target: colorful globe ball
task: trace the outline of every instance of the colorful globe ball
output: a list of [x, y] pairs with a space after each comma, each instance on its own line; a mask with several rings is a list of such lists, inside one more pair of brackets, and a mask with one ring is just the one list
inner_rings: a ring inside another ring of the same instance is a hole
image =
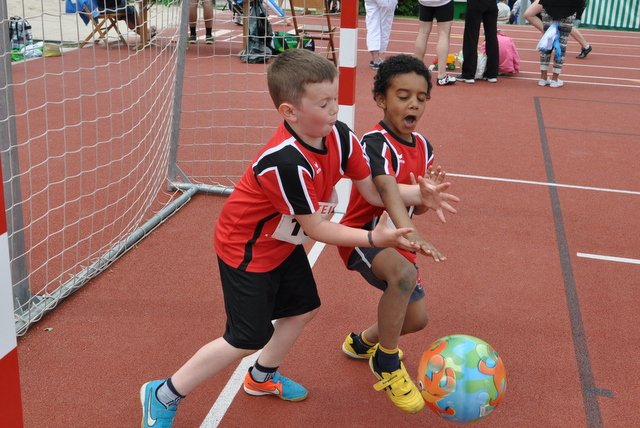
[[460, 423], [472, 422], [486, 417], [497, 407], [504, 398], [506, 391], [506, 373], [504, 365], [497, 352], [486, 342], [473, 336], [457, 334], [444, 337], [434, 341], [421, 357], [418, 374], [418, 385], [427, 405], [433, 412], [447, 420]]

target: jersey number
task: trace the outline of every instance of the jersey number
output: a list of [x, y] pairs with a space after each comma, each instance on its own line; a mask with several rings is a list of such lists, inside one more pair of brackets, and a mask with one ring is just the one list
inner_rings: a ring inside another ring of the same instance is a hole
[[293, 216], [283, 214], [281, 220], [272, 235], [273, 238], [296, 245], [302, 244], [309, 239], [300, 225]]

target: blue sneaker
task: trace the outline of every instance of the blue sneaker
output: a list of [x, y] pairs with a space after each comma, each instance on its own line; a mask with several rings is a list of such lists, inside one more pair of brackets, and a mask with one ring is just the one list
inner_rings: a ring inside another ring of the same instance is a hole
[[156, 395], [157, 389], [166, 381], [162, 380], [156, 380], [145, 383], [141, 388], [140, 395], [143, 413], [141, 428], [171, 428], [177, 409], [175, 405], [167, 407], [158, 400]]
[[245, 375], [244, 385], [244, 389], [248, 394], [256, 396], [267, 395], [274, 395], [281, 399], [288, 401], [299, 401], [304, 400], [307, 396], [307, 390], [301, 385], [283, 376], [277, 371], [272, 378], [262, 383], [254, 381], [249, 372]]

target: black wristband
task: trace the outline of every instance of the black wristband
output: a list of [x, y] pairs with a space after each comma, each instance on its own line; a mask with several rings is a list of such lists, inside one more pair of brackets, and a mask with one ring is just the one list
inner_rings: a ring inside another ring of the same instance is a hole
[[375, 246], [372, 237], [372, 231], [368, 231], [368, 232], [367, 236], [370, 247], [375, 248]]

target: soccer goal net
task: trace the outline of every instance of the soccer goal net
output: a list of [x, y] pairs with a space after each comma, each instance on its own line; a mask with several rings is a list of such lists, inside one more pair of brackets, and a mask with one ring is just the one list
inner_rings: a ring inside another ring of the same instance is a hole
[[[0, 0], [2, 68], [0, 75], [0, 146], [16, 329], [18, 336], [71, 293], [87, 283], [177, 210], [197, 191], [228, 195], [255, 153], [268, 139], [281, 120], [274, 109], [266, 87], [267, 63], [242, 61], [242, 54], [248, 47], [251, 17], [249, 8], [235, 0], [201, 1], [195, 7], [187, 0], [76, 0], [56, 1]], [[292, 24], [276, 7], [288, 8], [289, 4], [272, 1], [263, 4], [274, 33], [293, 33]], [[189, 22], [190, 5], [197, 16], [195, 23]], [[323, 55], [327, 47], [318, 42], [315, 49]], [[302, 13], [316, 13], [303, 7]]]

